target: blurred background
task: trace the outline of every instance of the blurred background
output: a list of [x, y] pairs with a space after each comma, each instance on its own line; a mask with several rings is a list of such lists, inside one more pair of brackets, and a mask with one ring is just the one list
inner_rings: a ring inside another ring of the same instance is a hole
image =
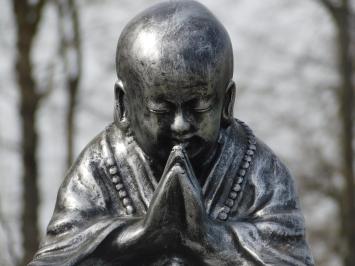
[[[355, 265], [355, 203], [353, 131], [354, 127], [355, 41], [355, 0], [201, 0], [224, 24], [231, 36], [235, 53], [235, 79], [238, 89], [234, 115], [248, 123], [259, 137], [271, 147], [290, 169], [295, 179], [307, 225], [307, 236], [317, 265]], [[113, 87], [115, 80], [115, 47], [122, 28], [134, 14], [159, 1], [150, 0], [0, 0], [0, 265], [25, 265], [36, 250], [54, 209], [56, 194], [68, 167], [87, 143], [113, 119]]]

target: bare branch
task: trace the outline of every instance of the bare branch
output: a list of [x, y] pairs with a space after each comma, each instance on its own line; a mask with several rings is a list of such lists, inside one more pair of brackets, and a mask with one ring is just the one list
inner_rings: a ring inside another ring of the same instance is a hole
[[65, 0], [57, 3], [60, 18], [59, 29], [61, 39], [60, 52], [62, 58], [63, 58], [66, 75], [66, 85], [68, 93], [68, 105], [66, 118], [67, 132], [67, 165], [69, 166], [72, 164], [74, 151], [74, 140], [75, 128], [74, 123], [78, 100], [77, 98], [79, 90], [80, 82], [82, 71], [82, 58], [80, 32], [79, 17], [77, 8], [73, 0]]
[[34, 18], [33, 25], [33, 32], [35, 32], [37, 31], [37, 27], [39, 23], [41, 17], [41, 13], [45, 4], [45, 0], [39, 0], [37, 4], [33, 5], [29, 5], [33, 8], [31, 8], [35, 19]]
[[317, 0], [328, 12], [336, 23], [338, 23], [339, 17], [339, 15], [340, 17], [343, 11], [344, 13], [343, 6], [340, 2], [338, 5], [337, 5], [332, 2], [333, 1], [327, 0]]
[[336, 6], [329, 0], [318, 0], [319, 2], [331, 12], [334, 12], [336, 8]]
[[43, 92], [39, 93], [38, 94], [39, 99], [42, 100], [46, 98], [51, 94], [54, 89], [53, 82], [54, 73], [55, 65], [55, 61], [51, 61], [53, 62], [49, 63], [47, 68], [48, 70], [46, 85], [46, 89]]

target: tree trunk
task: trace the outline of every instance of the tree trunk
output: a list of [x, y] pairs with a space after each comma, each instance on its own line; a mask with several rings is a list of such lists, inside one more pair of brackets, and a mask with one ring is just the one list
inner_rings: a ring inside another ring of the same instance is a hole
[[74, 148], [75, 126], [75, 115], [76, 111], [77, 99], [78, 85], [79, 81], [80, 80], [76, 79], [75, 80], [71, 80], [69, 81], [68, 92], [68, 102], [68, 106], [66, 118], [67, 130], [67, 167], [69, 168], [73, 162], [74, 154]]
[[79, 89], [79, 85], [81, 76], [82, 66], [81, 62], [82, 58], [81, 52], [80, 31], [78, 13], [77, 9], [73, 0], [66, 0], [57, 3], [60, 16], [61, 49], [62, 59], [63, 57], [66, 71], [66, 83], [68, 95], [68, 102], [66, 118], [67, 134], [67, 167], [70, 167], [73, 162], [74, 152], [75, 122], [75, 116], [77, 104], [77, 97]]
[[344, 187], [341, 193], [342, 197], [339, 203], [340, 208], [342, 244], [342, 253], [343, 261], [345, 266], [350, 266], [354, 265], [355, 259], [355, 228], [354, 224], [355, 218], [355, 191], [354, 168], [353, 133], [354, 124], [353, 120], [354, 116], [354, 82], [352, 77], [354, 69], [353, 64], [353, 55], [351, 51], [352, 38], [351, 31], [351, 21], [353, 14], [348, 0], [340, 0], [336, 3], [329, 0], [319, 0], [329, 13], [333, 19], [337, 32], [338, 58], [338, 66], [341, 82], [338, 92], [339, 114], [340, 126], [340, 138], [339, 142], [341, 154], [341, 171], [344, 178]]
[[347, 266], [354, 265], [355, 259], [355, 227], [354, 223], [355, 219], [355, 190], [354, 173], [353, 160], [354, 162], [352, 145], [353, 139], [353, 129], [354, 99], [352, 75], [353, 71], [352, 58], [350, 48], [351, 41], [350, 28], [350, 9], [348, 0], [342, 0], [343, 4], [341, 10], [338, 14], [337, 18], [339, 50], [339, 67], [342, 83], [339, 93], [340, 115], [342, 130], [341, 138], [342, 166], [342, 171], [345, 178], [345, 188], [343, 192], [343, 199], [342, 203], [344, 211], [343, 214], [343, 235], [346, 240], [346, 246], [344, 260], [344, 264]]
[[32, 258], [38, 247], [39, 241], [38, 218], [39, 195], [38, 186], [38, 167], [36, 158], [38, 137], [36, 125], [36, 114], [39, 104], [40, 96], [36, 91], [36, 86], [33, 75], [31, 60], [31, 53], [34, 37], [36, 33], [42, 10], [44, 5], [44, 1], [38, 1], [37, 4], [30, 4], [26, 1], [13, 1], [13, 5], [17, 27], [17, 40], [16, 75], [20, 96], [20, 110], [22, 161], [22, 174], [23, 190], [22, 199], [23, 205], [21, 219], [21, 229], [23, 240], [23, 248], [24, 254], [22, 260], [21, 265], [26, 265]]
[[[26, 265], [31, 259], [38, 248], [39, 240], [38, 217], [39, 196], [38, 185], [38, 167], [36, 158], [37, 146], [37, 131], [35, 123], [38, 104], [37, 100], [34, 100], [28, 97], [22, 95], [20, 105], [22, 142], [23, 140], [22, 147], [23, 179], [23, 194], [22, 199], [23, 205], [22, 216], [22, 225], [21, 227], [23, 239], [24, 256], [22, 265]], [[24, 86], [25, 84], [20, 85]]]

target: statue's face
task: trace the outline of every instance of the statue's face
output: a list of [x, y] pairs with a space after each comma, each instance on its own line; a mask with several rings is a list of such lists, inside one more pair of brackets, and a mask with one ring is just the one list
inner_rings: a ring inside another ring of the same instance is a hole
[[147, 155], [164, 162], [168, 157], [173, 146], [177, 144], [183, 144], [190, 158], [195, 162], [200, 163], [209, 156], [216, 145], [221, 123], [222, 111], [226, 101], [225, 92], [233, 73], [233, 56], [231, 43], [227, 33], [223, 27], [205, 7], [195, 1], [172, 1], [163, 3], [145, 11], [133, 19], [122, 33], [117, 46], [116, 64], [118, 76], [121, 80], [126, 96], [125, 107], [135, 139]]
[[[193, 160], [199, 161], [205, 159], [209, 155], [216, 145], [221, 123], [221, 115], [224, 99], [224, 89], [219, 86], [224, 86], [223, 81], [220, 85], [217, 80], [211, 83], [211, 80], [201, 77], [192, 77], [188, 74], [185, 76], [180, 76], [180, 80], [170, 81], [166, 80], [151, 82], [141, 82], [141, 93], [140, 97], [130, 97], [130, 118], [131, 124], [136, 140], [144, 151], [150, 156], [164, 161], [168, 158], [171, 148], [175, 145], [180, 143], [184, 145], [189, 156]], [[159, 80], [164, 77], [158, 77]], [[191, 80], [188, 82], [183, 82], [187, 80]]]

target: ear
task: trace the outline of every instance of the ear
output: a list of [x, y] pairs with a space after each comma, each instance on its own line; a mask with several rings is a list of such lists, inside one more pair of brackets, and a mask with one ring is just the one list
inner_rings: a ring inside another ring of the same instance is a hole
[[222, 122], [223, 126], [227, 126], [232, 122], [233, 118], [233, 113], [235, 100], [236, 88], [235, 82], [232, 79], [229, 83], [227, 88], [225, 94], [224, 104], [222, 112]]
[[128, 125], [127, 110], [126, 111], [125, 101], [126, 93], [124, 88], [123, 83], [120, 79], [118, 79], [115, 84], [114, 88], [115, 98], [115, 105], [114, 116], [116, 125], [123, 130], [127, 129]]

